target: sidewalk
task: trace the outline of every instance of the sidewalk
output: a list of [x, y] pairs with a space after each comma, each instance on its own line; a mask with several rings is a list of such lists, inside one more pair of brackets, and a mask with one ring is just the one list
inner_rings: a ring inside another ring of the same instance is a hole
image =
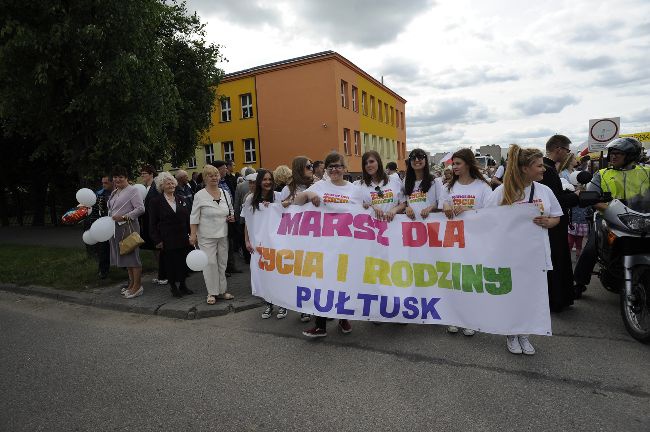
[[[126, 299], [121, 296], [119, 285], [91, 289], [83, 292], [70, 291], [38, 286], [20, 286], [0, 283], [0, 289], [26, 295], [36, 295], [74, 303], [128, 312], [184, 319], [197, 319], [224, 315], [257, 307], [266, 304], [264, 300], [251, 294], [250, 273], [248, 266], [239, 255], [235, 254], [236, 267], [243, 273], [235, 273], [227, 279], [229, 292], [236, 297], [232, 300], [217, 300], [216, 305], [208, 305], [206, 301], [207, 293], [201, 272], [192, 273], [187, 280], [187, 285], [195, 293], [178, 299], [171, 296], [169, 285], [161, 286], [150, 282], [155, 274], [143, 274], [144, 295], [133, 299]], [[70, 227], [0, 227], [0, 244], [44, 245], [77, 248], [85, 248], [81, 238], [83, 231], [79, 225]]]

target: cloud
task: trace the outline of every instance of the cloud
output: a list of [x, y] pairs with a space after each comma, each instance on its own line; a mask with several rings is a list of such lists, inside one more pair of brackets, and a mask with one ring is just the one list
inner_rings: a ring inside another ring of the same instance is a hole
[[621, 118], [621, 121], [627, 123], [627, 122], [634, 123], [650, 123], [650, 108], [646, 108], [631, 113]]
[[590, 45], [598, 42], [609, 43], [614, 43], [619, 41], [622, 37], [621, 29], [625, 29], [626, 27], [625, 23], [615, 20], [607, 22], [601, 22], [597, 25], [593, 24], [589, 24], [576, 27], [569, 35], [568, 42], [575, 43], [582, 43]]
[[634, 62], [632, 63], [628, 62], [627, 66], [624, 70], [618, 69], [609, 69], [602, 72], [599, 75], [592, 83], [594, 85], [606, 87], [621, 87], [633, 84], [637, 85], [641, 83], [650, 83], [650, 74], [645, 67], [639, 66]]
[[482, 66], [476, 66], [461, 70], [451, 68], [442, 72], [435, 76], [431, 77], [432, 86], [441, 89], [451, 89], [465, 87], [470, 87], [493, 83], [519, 80], [520, 76], [514, 72], [491, 66], [484, 65]]
[[562, 96], [538, 96], [532, 97], [524, 101], [517, 102], [513, 104], [513, 107], [524, 114], [530, 116], [545, 113], [560, 113], [565, 107], [576, 104], [581, 100], [579, 98], [569, 95], [564, 95]]
[[203, 0], [187, 0], [187, 7], [189, 11], [196, 11], [203, 17], [217, 16], [221, 19], [242, 25], [253, 25], [268, 24], [272, 26], [279, 26], [282, 22], [282, 17], [280, 12], [277, 8], [270, 7], [257, 0], [238, 0], [234, 1], [224, 0], [219, 1]]
[[461, 98], [449, 98], [442, 99], [426, 104], [427, 108], [418, 113], [409, 116], [409, 121], [408, 125], [413, 128], [443, 124], [449, 125], [454, 124], [472, 124], [484, 121], [489, 121], [489, 116], [487, 108], [483, 105], [472, 100]]
[[534, 128], [536, 129], [513, 130], [505, 132], [503, 136], [503, 140], [510, 140], [514, 142], [524, 140], [536, 139], [541, 138], [547, 138], [557, 133], [558, 132], [548, 128]]
[[586, 71], [606, 67], [612, 65], [616, 59], [606, 55], [599, 55], [601, 56], [589, 57], [571, 57], [566, 59], [565, 63], [570, 67], [575, 70], [582, 71]]
[[412, 59], [394, 57], [386, 59], [380, 67], [379, 71], [382, 76], [390, 77], [394, 82], [409, 83], [413, 84], [420, 81], [425, 77], [421, 69], [420, 63]]
[[331, 0], [327, 1], [301, 0], [295, 0], [293, 4], [299, 20], [306, 31], [325, 37], [336, 43], [349, 43], [364, 47], [377, 47], [392, 41], [402, 32], [415, 17], [424, 12], [435, 3], [431, 0], [410, 0], [406, 2], [397, 2], [393, 0]]

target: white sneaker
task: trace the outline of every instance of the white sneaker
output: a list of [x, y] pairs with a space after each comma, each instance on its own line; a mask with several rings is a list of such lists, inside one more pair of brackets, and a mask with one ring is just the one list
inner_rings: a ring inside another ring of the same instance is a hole
[[137, 297], [142, 295], [144, 291], [142, 285], [136, 292], [132, 293], [131, 293], [128, 291], [127, 290], [124, 296], [127, 299], [129, 299]]
[[311, 319], [311, 314], [301, 313], [300, 321], [303, 322], [309, 322]]
[[508, 335], [510, 336], [507, 336], [507, 347], [510, 352], [514, 354], [521, 354], [522, 352], [522, 348], [519, 342], [519, 339], [517, 335], [512, 336]]
[[277, 315], [277, 319], [282, 319], [286, 317], [287, 315], [287, 310], [288, 309], [280, 307], [282, 308], [279, 308], [279, 311]]
[[154, 284], [158, 284], [159, 280], [160, 279], [154, 278], [152, 280], [153, 285]]
[[157, 280], [157, 284], [160, 285], [166, 285], [168, 284], [168, 280], [166, 279], [159, 279], [161, 280]]
[[271, 317], [273, 311], [273, 307], [272, 304], [267, 304], [267, 305], [264, 311], [261, 316], [262, 319], [267, 319]]
[[448, 326], [447, 328], [447, 332], [454, 334], [458, 332], [459, 331], [458, 327], [454, 326]]
[[524, 336], [520, 335], [519, 337], [518, 335], [518, 341], [521, 347], [523, 354], [528, 355], [534, 355], [536, 351], [535, 350], [535, 349], [530, 342], [528, 338], [528, 336]]
[[466, 328], [463, 328], [462, 331], [463, 335], [468, 336], [472, 336], [476, 333], [475, 330]]

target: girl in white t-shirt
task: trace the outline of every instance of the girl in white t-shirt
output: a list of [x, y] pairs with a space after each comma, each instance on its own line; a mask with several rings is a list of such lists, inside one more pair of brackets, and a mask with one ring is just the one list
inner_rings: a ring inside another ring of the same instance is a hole
[[371, 150], [362, 154], [362, 178], [359, 183], [359, 187], [366, 193], [365, 201], [373, 208], [376, 218], [380, 220], [392, 221], [395, 215], [403, 210], [405, 207], [404, 199], [401, 191], [402, 187], [399, 177], [388, 176], [384, 170], [381, 158], [378, 152]]
[[[543, 154], [539, 150], [531, 148], [523, 149], [513, 144], [510, 148], [508, 154], [508, 163], [503, 180], [503, 184], [496, 188], [488, 200], [486, 207], [527, 203], [536, 204], [540, 210], [540, 215], [535, 217], [532, 222], [546, 230], [557, 225], [563, 213], [559, 203], [549, 187], [537, 182], [542, 180], [545, 169], [543, 161]], [[531, 355], [535, 354], [535, 350], [529, 340], [527, 335], [507, 335], [507, 347], [510, 353]], [[550, 262], [550, 250], [548, 250], [548, 262]]]
[[[262, 210], [260, 206], [267, 207], [269, 203], [280, 202], [280, 192], [274, 191], [274, 182], [273, 173], [265, 169], [258, 169], [256, 178], [254, 192], [248, 195], [242, 207], [241, 215], [246, 221], [244, 233], [245, 237], [245, 245], [250, 254], [254, 253], [254, 247], [249, 234], [249, 228], [251, 219], [249, 216], [255, 212]], [[268, 302], [265, 310], [262, 315], [262, 319], [267, 319], [272, 315], [273, 309], [273, 304]], [[285, 318], [287, 314], [286, 308], [280, 307], [277, 316], [278, 320]]]
[[405, 214], [412, 220], [419, 218], [426, 219], [430, 213], [438, 208], [436, 190], [433, 177], [429, 169], [428, 155], [422, 149], [416, 148], [410, 152], [407, 164], [407, 168], [403, 186], [403, 192], [406, 202]]
[[[361, 188], [345, 180], [344, 176], [346, 169], [344, 156], [337, 152], [332, 152], [325, 158], [325, 169], [329, 179], [316, 182], [304, 192], [297, 194], [292, 204], [298, 205], [302, 205], [309, 202], [316, 206], [324, 206], [334, 208], [342, 204], [352, 204], [363, 205], [364, 199], [364, 195]], [[308, 337], [315, 338], [327, 336], [325, 317], [316, 316], [315, 325], [313, 328], [303, 331], [303, 335]], [[339, 326], [344, 335], [349, 333], [353, 330], [348, 320], [344, 319], [339, 319]]]

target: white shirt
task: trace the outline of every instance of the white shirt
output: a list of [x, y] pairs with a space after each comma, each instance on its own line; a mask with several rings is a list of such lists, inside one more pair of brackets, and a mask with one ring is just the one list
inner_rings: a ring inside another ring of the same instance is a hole
[[344, 185], [340, 186], [334, 185], [330, 180], [321, 180], [308, 188], [307, 191], [316, 193], [321, 199], [321, 205], [329, 206], [342, 203], [357, 204], [363, 204], [364, 198], [364, 194], [361, 188], [346, 181]]
[[412, 208], [417, 218], [421, 218], [421, 213], [422, 209], [432, 206], [436, 206], [437, 202], [437, 195], [435, 181], [433, 181], [427, 193], [421, 190], [421, 180], [415, 180], [414, 187], [410, 195], [407, 195], [404, 187], [405, 181], [402, 185], [402, 191], [405, 200], [408, 204], [408, 206]]
[[387, 212], [400, 203], [405, 201], [402, 191], [401, 181], [390, 175], [388, 181], [384, 186], [383, 181], [376, 183], [371, 181], [370, 185], [361, 182], [359, 186], [364, 193], [364, 202], [368, 203], [384, 212]]
[[[246, 197], [241, 211], [240, 216], [245, 219], [248, 216], [252, 214], [253, 210], [252, 204], [253, 194], [249, 193]], [[274, 203], [281, 203], [282, 199], [282, 194], [284, 193], [284, 189], [289, 189], [286, 185], [281, 193], [274, 190]], [[264, 206], [260, 205], [260, 209]]]
[[[547, 186], [537, 182], [534, 182], [535, 186], [532, 203], [537, 205], [543, 215], [551, 217], [558, 217], [564, 214], [560, 205], [557, 199], [551, 190]], [[492, 193], [488, 199], [485, 206], [490, 207], [501, 205], [503, 198], [503, 185], [499, 185]], [[524, 189], [524, 193], [522, 198], [514, 202], [513, 204], [524, 204], [529, 203], [531, 186], [529, 186]]]
[[442, 193], [439, 198], [439, 208], [443, 208], [445, 202], [450, 202], [455, 206], [461, 206], [473, 209], [478, 209], [483, 208], [488, 197], [491, 195], [492, 191], [491, 187], [483, 181], [475, 178], [470, 184], [462, 185], [457, 180], [453, 187], [449, 190], [448, 185], [443, 185], [442, 189]]
[[505, 169], [503, 165], [499, 165], [499, 166], [493, 176], [500, 180], [502, 180], [505, 172]]
[[197, 237], [208, 238], [221, 238], [227, 236], [228, 231], [226, 218], [233, 213], [232, 199], [228, 192], [221, 189], [221, 197], [218, 203], [206, 189], [201, 189], [194, 197], [192, 209], [190, 216], [190, 224], [198, 224]]

